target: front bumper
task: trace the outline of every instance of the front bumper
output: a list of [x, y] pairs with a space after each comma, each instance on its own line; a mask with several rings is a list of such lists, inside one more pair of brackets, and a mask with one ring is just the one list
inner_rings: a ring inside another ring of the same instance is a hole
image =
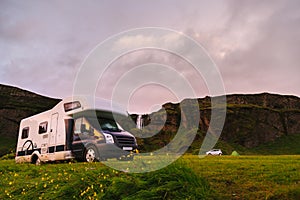
[[[137, 146], [130, 146], [118, 147], [114, 144], [108, 144], [104, 143], [102, 144], [98, 144], [96, 145], [99, 155], [100, 158], [118, 158], [122, 156], [126, 156], [130, 154], [138, 152], [137, 150]], [[125, 149], [127, 150], [122, 150]]]

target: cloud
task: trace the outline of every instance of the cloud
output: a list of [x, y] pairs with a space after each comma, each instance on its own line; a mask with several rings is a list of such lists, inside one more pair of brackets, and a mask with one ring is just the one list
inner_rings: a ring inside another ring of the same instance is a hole
[[206, 47], [213, 59], [217, 64], [221, 71], [225, 82], [226, 89], [228, 93], [252, 93], [265, 91], [286, 94], [294, 94], [299, 96], [300, 91], [294, 85], [299, 85], [300, 81], [297, 77], [300, 71], [297, 53], [300, 49], [300, 45], [296, 35], [300, 34], [299, 26], [300, 21], [299, 12], [300, 5], [298, 1], [272, 1], [272, 3], [265, 1], [231, 1], [226, 7], [224, 14], [224, 19], [215, 28], [205, 32], [196, 28], [188, 30], [190, 34]]
[[[168, 33], [158, 36], [156, 32], [154, 32], [153, 35], [140, 34], [136, 35], [125, 35], [120, 38], [116, 41], [115, 42], [112, 48], [112, 50], [113, 50], [134, 49], [139, 48], [142, 46], [146, 48], [149, 47], [159, 47], [164, 48], [168, 50], [172, 47], [174, 49], [178, 49], [185, 48], [185, 46], [183, 38], [178, 31], [177, 33], [174, 32]], [[145, 32], [149, 31], [146, 27], [144, 31]]]
[[[91, 50], [99, 43], [113, 35], [129, 29], [154, 26], [178, 30], [190, 36], [202, 45], [207, 51], [220, 69], [227, 93], [251, 93], [268, 91], [276, 93], [300, 95], [299, 63], [300, 41], [300, 2], [296, 0], [284, 1], [277, 0], [271, 1], [220, 1], [216, 2], [208, 1], [192, 1], [188, 3], [183, 1], [167, 1], [154, 3], [113, 1], [90, 1], [86, 2], [78, 1], [23, 1], [0, 1], [0, 58], [0, 79], [1, 83], [11, 84], [49, 96], [62, 97], [72, 94], [73, 83], [80, 65]], [[202, 96], [208, 95], [208, 91], [202, 78], [194, 73], [185, 61], [178, 57], [164, 52], [145, 51], [132, 53], [116, 60], [112, 65], [105, 78], [107, 91], [120, 78], [125, 71], [145, 62], [155, 62], [172, 66], [183, 75], [188, 77], [194, 85], [199, 84], [197, 95]], [[121, 48], [125, 45], [135, 45], [147, 41], [162, 44], [167, 41], [174, 41], [178, 48], [182, 46], [175, 36], [170, 35], [160, 41], [152, 37], [145, 38], [141, 36], [123, 38], [115, 44], [115, 48]], [[151, 98], [154, 105], [156, 98]], [[160, 102], [158, 94], [156, 102]], [[142, 96], [140, 90], [137, 96]]]
[[[122, 99], [122, 103], [127, 94], [132, 95], [131, 101], [132, 103], [132, 99], [136, 100], [135, 104], [130, 106], [131, 110], [139, 110], [139, 112], [144, 105], [144, 112], [148, 112], [151, 105], [161, 104], [167, 102], [180, 102], [183, 98], [181, 93], [185, 93], [185, 97], [196, 97], [205, 94], [209, 95], [202, 76], [195, 70], [193, 66], [181, 57], [170, 53], [169, 52], [156, 49], [145, 49], [128, 53], [115, 60], [107, 69], [101, 78], [96, 93], [96, 95], [104, 98], [111, 99], [113, 95], [117, 96]], [[171, 97], [169, 92], [162, 93], [161, 91], [164, 87], [173, 90], [177, 96], [177, 98]], [[191, 86], [194, 90], [194, 93], [188, 93]], [[134, 94], [138, 87], [138, 93]], [[156, 84], [164, 84], [160, 86]], [[192, 86], [185, 85], [187, 84]]]

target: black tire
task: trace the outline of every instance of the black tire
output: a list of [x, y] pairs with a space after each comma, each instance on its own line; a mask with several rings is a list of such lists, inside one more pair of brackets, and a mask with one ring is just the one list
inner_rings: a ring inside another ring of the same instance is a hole
[[42, 164], [42, 162], [40, 158], [39, 158], [35, 153], [32, 157], [31, 163], [37, 165], [38, 166]]
[[35, 164], [36, 165], [38, 166], [42, 164], [42, 160], [41, 162], [40, 158], [37, 158]]
[[83, 156], [83, 160], [86, 162], [94, 162], [98, 161], [99, 156], [98, 153], [97, 149], [93, 146], [90, 146], [86, 148]]

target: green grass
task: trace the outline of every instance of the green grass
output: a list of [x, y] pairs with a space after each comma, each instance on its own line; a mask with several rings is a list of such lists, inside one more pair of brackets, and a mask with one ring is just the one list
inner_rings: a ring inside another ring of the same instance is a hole
[[[29, 164], [15, 164], [13, 160], [4, 160], [0, 161], [0, 199], [5, 199], [9, 198], [16, 199], [300, 199], [300, 156], [241, 156], [237, 157], [229, 156], [211, 156], [200, 158], [195, 155], [186, 155], [167, 167], [157, 171], [145, 173], [136, 174], [121, 172], [111, 169], [100, 163], [79, 163], [45, 164], [41, 166], [36, 166]], [[119, 163], [126, 168], [129, 161]]]
[[199, 160], [192, 156], [185, 156], [185, 160], [195, 173], [207, 179], [212, 188], [217, 188], [217, 191], [222, 198], [223, 199], [300, 199], [300, 155], [292, 156], [240, 156], [236, 157], [232, 156], [222, 156], [218, 157], [209, 156]]
[[7, 154], [13, 151], [15, 151], [16, 141], [15, 139], [7, 137], [1, 137], [0, 142], [0, 156]]
[[273, 142], [270, 142], [266, 144], [264, 144], [254, 148], [253, 150], [256, 154], [269, 155], [277, 155], [288, 154], [286, 155], [300, 154], [300, 147], [299, 143], [300, 139], [300, 134], [295, 134], [293, 135], [283, 136]]
[[[76, 163], [54, 164], [47, 164], [40, 166], [36, 166], [29, 164], [15, 164], [13, 160], [2, 160], [0, 163], [0, 199], [12, 198], [13, 199], [183, 199], [213, 199], [214, 192], [210, 188], [206, 180], [196, 174], [181, 161], [174, 163], [166, 168], [153, 172], [137, 174], [133, 174], [117, 171], [107, 167], [100, 163]], [[126, 166], [126, 161], [119, 164]]]
[[[224, 155], [231, 155], [232, 151], [236, 151], [242, 155], [300, 155], [300, 147], [299, 143], [300, 139], [300, 134], [289, 134], [291, 135], [286, 135], [282, 136], [274, 141], [251, 148], [247, 148], [238, 144], [234, 143], [226, 142], [223, 140], [218, 140], [218, 141], [214, 147], [214, 148], [221, 149]], [[199, 154], [199, 147], [201, 146], [202, 142], [203, 141], [197, 141], [192, 144], [192, 151], [191, 151], [194, 155]]]

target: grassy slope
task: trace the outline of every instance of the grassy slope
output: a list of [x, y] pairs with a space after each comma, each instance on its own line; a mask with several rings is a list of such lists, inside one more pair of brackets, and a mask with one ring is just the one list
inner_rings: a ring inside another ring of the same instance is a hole
[[0, 155], [4, 155], [8, 153], [9, 152], [15, 151], [16, 141], [16, 139], [7, 137], [1, 137], [0, 142]]
[[[64, 199], [68, 198], [83, 199], [179, 199], [222, 199], [300, 199], [300, 156], [246, 156], [234, 157], [228, 156], [206, 157], [200, 160], [198, 156], [186, 155], [175, 163], [161, 170], [153, 172], [140, 174], [132, 174], [115, 171], [99, 163], [89, 164], [85, 163], [57, 164], [46, 164], [42, 166], [35, 166], [27, 164], [16, 164], [11, 160], [6, 160], [0, 161], [0, 200], [11, 197], [15, 199], [37, 199], [37, 197], [44, 199]], [[119, 164], [126, 166], [126, 161]]]
[[27, 91], [14, 87], [0, 84], [0, 156], [4, 155], [8, 153], [13, 149], [15, 149], [19, 124], [22, 119], [44, 111], [50, 109], [60, 101], [59, 99], [55, 99], [43, 96]]
[[299, 144], [300, 138], [300, 134], [296, 134], [294, 135], [282, 136], [282, 137], [272, 142], [262, 145], [259, 146], [253, 149], [256, 154], [271, 155], [282, 155], [286, 154], [287, 155], [300, 154], [300, 142]]

